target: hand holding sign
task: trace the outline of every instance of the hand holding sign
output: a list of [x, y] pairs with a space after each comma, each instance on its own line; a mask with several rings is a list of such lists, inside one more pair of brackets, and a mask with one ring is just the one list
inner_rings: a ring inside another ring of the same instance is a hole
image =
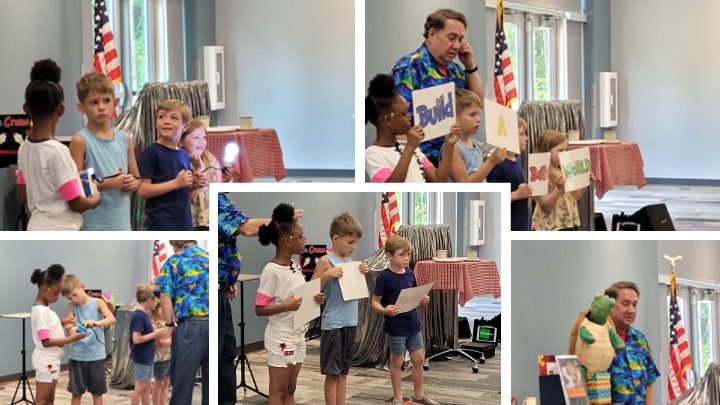
[[412, 97], [413, 113], [415, 124], [419, 125], [425, 132], [425, 141], [449, 134], [451, 131], [451, 126], [455, 121], [455, 84], [453, 82], [420, 90], [412, 91]]
[[485, 113], [486, 139], [489, 144], [504, 148], [517, 154], [521, 153], [519, 145], [519, 135], [517, 119], [517, 113], [511, 109], [501, 105], [490, 99], [485, 99]]

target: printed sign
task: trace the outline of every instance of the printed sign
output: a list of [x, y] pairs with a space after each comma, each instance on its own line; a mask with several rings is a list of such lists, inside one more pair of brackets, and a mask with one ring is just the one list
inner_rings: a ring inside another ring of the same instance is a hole
[[425, 136], [424, 141], [432, 139], [449, 134], [451, 131], [452, 125], [455, 121], [455, 86], [453, 82], [420, 90], [412, 91], [412, 98], [414, 123], [423, 128]]
[[406, 288], [401, 291], [395, 304], [398, 306], [398, 313], [402, 313], [410, 311], [420, 305], [422, 298], [428, 294], [432, 287], [433, 282], [421, 286], [410, 288]]
[[485, 113], [486, 141], [490, 144], [499, 147], [505, 147], [509, 151], [520, 154], [517, 113], [513, 110], [497, 103], [494, 101], [486, 98], [484, 105]]
[[294, 296], [298, 298], [303, 298], [299, 309], [294, 312], [294, 318], [293, 326], [296, 331], [301, 328], [308, 322], [320, 316], [321, 312], [320, 304], [317, 304], [314, 300], [314, 296], [321, 292], [320, 277], [298, 286], [294, 291]]
[[586, 187], [590, 184], [591, 161], [590, 160], [589, 148], [581, 148], [559, 153], [559, 159], [561, 170], [566, 179], [565, 190], [569, 192]]
[[349, 262], [347, 263], [341, 263], [337, 265], [343, 269], [343, 275], [338, 280], [344, 301], [365, 298], [369, 297], [369, 292], [366, 279], [365, 274], [361, 273], [359, 269], [360, 262]]
[[528, 184], [532, 189], [532, 196], [542, 196], [548, 193], [550, 153], [550, 151], [545, 153], [536, 153], [528, 155]]

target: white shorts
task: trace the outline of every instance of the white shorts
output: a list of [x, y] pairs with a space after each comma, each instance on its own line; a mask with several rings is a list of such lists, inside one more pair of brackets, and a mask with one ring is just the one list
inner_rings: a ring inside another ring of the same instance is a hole
[[271, 367], [276, 367], [285, 368], [289, 364], [303, 363], [306, 352], [306, 343], [303, 334], [296, 337], [291, 340], [269, 339], [267, 335], [265, 338], [265, 347], [268, 352], [268, 365]]
[[60, 376], [60, 363], [43, 363], [39, 364], [34, 362], [33, 366], [35, 370], [35, 378], [37, 382], [44, 383], [51, 383], [54, 381], [59, 380]]

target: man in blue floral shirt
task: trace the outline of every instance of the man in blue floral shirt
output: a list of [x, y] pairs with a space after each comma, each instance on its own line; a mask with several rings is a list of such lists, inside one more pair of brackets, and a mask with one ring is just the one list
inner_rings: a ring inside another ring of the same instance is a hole
[[160, 301], [168, 330], [172, 337], [172, 351], [171, 378], [173, 389], [170, 405], [191, 404], [195, 376], [198, 368], [202, 368], [202, 405], [209, 405], [209, 259], [208, 252], [197, 246], [196, 241], [182, 240], [171, 240], [170, 242], [175, 254], [166, 260], [155, 282], [155, 293], [160, 296]]
[[630, 405], [654, 404], [653, 385], [660, 375], [652, 357], [649, 345], [643, 333], [637, 330], [631, 326], [635, 319], [640, 292], [636, 284], [632, 282], [622, 281], [614, 284], [604, 292], [616, 301], [611, 313], [618, 334], [625, 342], [625, 346], [618, 350], [609, 370], [611, 374], [612, 390], [612, 402]]
[[[412, 91], [431, 87], [451, 82], [455, 83], [456, 88], [466, 88], [472, 90], [484, 101], [484, 88], [483, 82], [478, 73], [478, 67], [475, 63], [473, 49], [464, 39], [467, 26], [467, 21], [463, 13], [450, 9], [440, 9], [428, 16], [424, 28], [425, 41], [420, 48], [397, 61], [392, 70], [392, 74], [396, 82], [398, 91], [410, 104], [408, 111], [413, 114], [412, 97]], [[420, 149], [434, 165], [438, 167], [440, 149], [444, 141], [444, 136], [420, 143]], [[457, 56], [465, 68], [464, 71], [454, 60]]]
[[[260, 226], [270, 223], [271, 218], [249, 218], [240, 211], [225, 193], [218, 193], [218, 271], [219, 299], [218, 303], [219, 313], [219, 359], [218, 388], [218, 404], [223, 405], [237, 403], [236, 382], [236, 371], [234, 363], [237, 351], [232, 314], [230, 303], [237, 295], [237, 288], [236, 283], [241, 267], [241, 256], [236, 241], [238, 235], [249, 237], [257, 236]], [[296, 210], [296, 219], [302, 215], [302, 210]]]

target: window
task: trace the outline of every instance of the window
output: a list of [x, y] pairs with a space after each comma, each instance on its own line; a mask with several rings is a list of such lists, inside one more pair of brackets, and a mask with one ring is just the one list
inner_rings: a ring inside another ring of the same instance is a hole
[[401, 220], [401, 224], [418, 225], [425, 225], [442, 223], [442, 193], [418, 192], [397, 193], [399, 212]]
[[129, 27], [131, 34], [131, 42], [130, 46], [131, 60], [131, 81], [130, 83], [133, 95], [136, 96], [144, 84], [148, 82], [148, 73], [149, 69], [147, 56], [148, 56], [148, 18], [147, 8], [148, 4], [147, 0], [132, 0], [130, 7], [129, 22]]
[[163, 82], [168, 80], [166, 0], [128, 0], [126, 4], [127, 10], [127, 21], [124, 21], [123, 26], [130, 34], [127, 38], [129, 42], [130, 72], [125, 80], [130, 88], [134, 101], [144, 85], [149, 82]]
[[[528, 15], [529, 28], [531, 31], [530, 51], [531, 61], [529, 72], [531, 74], [532, 92], [528, 98], [535, 101], [548, 101], [554, 99], [554, 18], [547, 16], [539, 17]], [[536, 23], [539, 19], [540, 23]]]
[[697, 303], [698, 309], [698, 327], [697, 340], [699, 357], [697, 360], [698, 363], [699, 375], [704, 375], [709, 366], [716, 358], [714, 351], [714, 341], [715, 321], [713, 307], [714, 302], [709, 300], [702, 300]]

